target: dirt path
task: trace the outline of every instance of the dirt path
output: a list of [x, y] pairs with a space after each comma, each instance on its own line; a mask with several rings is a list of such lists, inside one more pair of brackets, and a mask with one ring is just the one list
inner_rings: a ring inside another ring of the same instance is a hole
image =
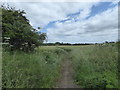
[[73, 69], [72, 64], [70, 59], [66, 59], [66, 61], [65, 59], [62, 65], [61, 74], [62, 74], [61, 78], [57, 83], [56, 88], [80, 88], [74, 83], [73, 76]]

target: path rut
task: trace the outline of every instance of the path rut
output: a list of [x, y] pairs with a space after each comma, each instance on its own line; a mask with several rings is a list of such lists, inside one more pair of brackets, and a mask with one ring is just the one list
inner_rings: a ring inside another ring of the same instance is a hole
[[72, 63], [70, 59], [66, 59], [66, 61], [65, 59], [62, 65], [61, 73], [62, 75], [60, 79], [60, 81], [59, 79], [55, 88], [79, 88], [74, 82], [73, 75], [74, 71], [72, 65]]

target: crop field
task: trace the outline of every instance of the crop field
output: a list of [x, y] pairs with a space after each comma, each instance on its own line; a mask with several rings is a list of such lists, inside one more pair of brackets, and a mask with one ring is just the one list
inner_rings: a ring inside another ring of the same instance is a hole
[[72, 62], [73, 70], [74, 70], [73, 77], [74, 83], [80, 87], [81, 88], [97, 88], [101, 89], [106, 88], [118, 88], [118, 71], [117, 67], [118, 61], [118, 49], [117, 44], [113, 43], [115, 44], [107, 44], [103, 46], [94, 45], [80, 46], [42, 46], [34, 52], [32, 53], [24, 53], [19, 51], [11, 52], [10, 52], [3, 50], [3, 61], [2, 59], [3, 64], [3, 68], [2, 73], [3, 71], [3, 77], [2, 81], [3, 87], [8, 88], [55, 88], [56, 83], [61, 76], [61, 72], [60, 71], [62, 67], [63, 61], [68, 60]]

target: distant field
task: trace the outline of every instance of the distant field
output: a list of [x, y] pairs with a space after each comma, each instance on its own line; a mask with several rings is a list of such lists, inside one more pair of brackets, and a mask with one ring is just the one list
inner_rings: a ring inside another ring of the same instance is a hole
[[41, 88], [50, 88], [55, 86], [56, 81], [60, 76], [60, 71], [61, 65], [63, 61], [66, 58], [70, 57], [70, 61], [71, 59], [75, 71], [74, 75], [74, 79], [75, 83], [79, 85], [82, 88], [101, 88], [99, 89], [108, 88], [117, 88], [118, 86], [118, 75], [117, 71], [118, 71], [117, 67], [118, 61], [118, 49], [117, 44], [107, 44], [103, 46], [92, 45], [74, 46], [42, 46], [37, 49], [36, 52], [27, 54], [22, 52], [11, 52], [3, 51], [3, 87], [11, 88], [14, 87], [16, 88], [21, 87]]
[[39, 46], [41, 47], [45, 47], [49, 48], [54, 47], [82, 47], [91, 46], [95, 46], [93, 45], [58, 45], [54, 46]]

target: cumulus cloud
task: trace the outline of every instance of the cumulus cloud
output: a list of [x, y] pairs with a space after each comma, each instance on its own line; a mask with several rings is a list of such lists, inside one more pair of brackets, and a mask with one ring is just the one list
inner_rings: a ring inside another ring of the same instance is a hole
[[16, 7], [16, 9], [26, 10], [24, 11], [26, 11], [26, 15], [29, 20], [30, 20], [32, 25], [36, 26], [38, 25], [39, 27], [39, 25], [43, 27], [49, 23], [51, 21], [62, 20], [66, 18], [68, 14], [74, 13], [80, 11], [81, 11], [81, 13], [79, 17], [82, 18], [80, 19], [87, 17], [85, 16], [89, 15], [90, 11], [90, 9], [92, 6], [97, 4], [97, 2], [91, 2], [87, 3], [81, 2], [82, 3], [72, 2], [66, 2], [62, 3], [54, 2], [45, 2], [31, 3], [23, 2], [25, 3], [15, 2], [11, 2], [13, 3], [8, 3], [12, 6]]
[[[118, 7], [117, 6], [113, 8], [111, 8], [99, 14], [95, 15], [95, 16], [83, 21], [68, 23], [56, 23], [56, 27], [54, 28], [48, 29], [48, 33], [47, 31], [48, 37], [50, 37], [50, 41], [53, 42], [55, 41], [51, 38], [55, 38], [59, 41], [63, 41], [67, 42], [68, 41], [72, 43], [73, 42], [97, 42], [112, 41], [116, 41], [118, 37], [118, 13], [117, 15], [118, 11]], [[57, 38], [55, 37], [60, 37], [61, 35], [61, 38]]]

